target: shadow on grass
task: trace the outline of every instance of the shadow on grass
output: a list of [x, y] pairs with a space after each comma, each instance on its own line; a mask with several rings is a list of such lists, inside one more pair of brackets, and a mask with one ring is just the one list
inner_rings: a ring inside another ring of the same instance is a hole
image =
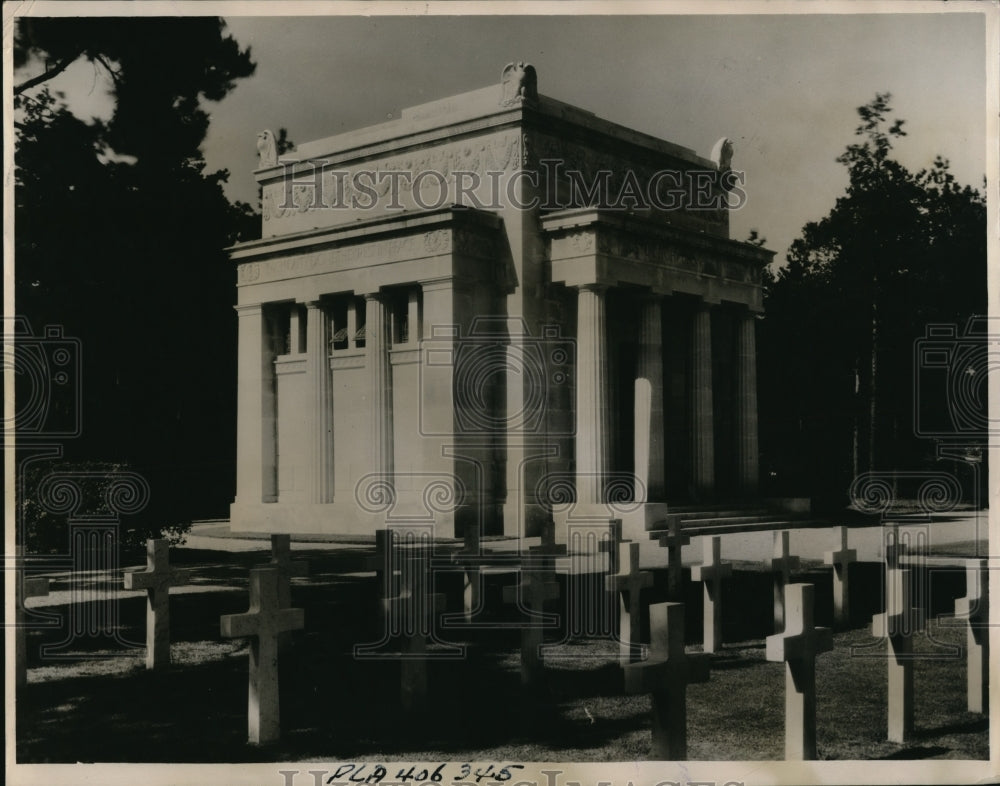
[[967, 734], [978, 733], [988, 731], [989, 727], [989, 721], [987, 717], [981, 717], [976, 719], [963, 722], [955, 722], [931, 728], [919, 728], [914, 731], [914, 738], [919, 739], [935, 738], [946, 735], [955, 734]]
[[948, 748], [937, 746], [911, 746], [881, 757], [877, 757], [878, 760], [915, 760], [926, 759], [942, 755], [949, 752]]
[[[143, 668], [142, 651], [117, 649], [102, 639], [80, 638], [73, 651], [81, 659], [95, 653], [111, 656], [77, 669], [41, 668], [19, 695], [17, 755], [20, 762], [186, 762], [265, 761], [319, 757], [388, 757], [406, 751], [434, 750], [459, 756], [464, 751], [522, 744], [560, 749], [610, 744], [620, 733], [648, 729], [648, 716], [621, 701], [622, 677], [615, 658], [585, 658], [580, 666], [554, 664], [547, 672], [546, 690], [531, 694], [521, 688], [518, 656], [520, 635], [518, 630], [448, 631], [447, 639], [466, 645], [465, 657], [428, 661], [429, 700], [417, 713], [405, 713], [400, 706], [400, 661], [355, 659], [354, 646], [382, 638], [373, 575], [344, 575], [361, 569], [361, 551], [349, 556], [319, 554], [311, 560], [312, 577], [292, 583], [293, 606], [305, 609], [306, 630], [295, 633], [279, 661], [283, 739], [274, 745], [255, 747], [246, 744], [247, 646], [227, 650], [220, 644], [219, 616], [247, 611], [247, 567], [262, 563], [266, 555], [256, 553], [198, 568], [196, 578], [207, 585], [239, 586], [241, 592], [195, 592], [171, 595], [171, 632], [175, 663], [167, 673], [153, 674]], [[120, 633], [133, 640], [145, 640], [145, 598], [137, 595], [119, 599]], [[63, 638], [59, 630], [31, 631], [29, 661], [31, 667], [59, 665], [38, 660], [38, 646]], [[569, 704], [590, 699], [623, 704], [593, 720]], [[460, 575], [443, 576], [435, 588], [460, 598]], [[500, 607], [498, 619], [516, 619], [509, 607]]]
[[[39, 668], [38, 645], [60, 641], [64, 633], [49, 628], [29, 632], [32, 681], [18, 696], [18, 760], [28, 762], [243, 762], [309, 759], [397, 759], [426, 752], [457, 759], [478, 751], [525, 752], [551, 761], [573, 756], [643, 758], [650, 737], [649, 698], [623, 696], [623, 679], [614, 642], [569, 640], [558, 645], [549, 659], [544, 690], [523, 691], [519, 671], [520, 632], [515, 629], [447, 630], [441, 638], [467, 646], [464, 657], [428, 662], [428, 703], [414, 714], [400, 708], [400, 662], [393, 660], [359, 660], [353, 646], [381, 639], [374, 575], [363, 573], [363, 561], [373, 549], [353, 549], [348, 552], [295, 552], [294, 557], [310, 559], [311, 575], [292, 583], [292, 605], [305, 610], [306, 630], [295, 633], [280, 660], [282, 741], [257, 748], [246, 744], [247, 648], [239, 642], [220, 641], [219, 616], [247, 611], [248, 568], [268, 561], [267, 551], [236, 554], [202, 553], [207, 565], [180, 551], [176, 564], [195, 567], [195, 578], [207, 591], [171, 595], [171, 613], [176, 665], [166, 674], [150, 674], [142, 667], [141, 650], [118, 650], [129, 662], [106, 669]], [[734, 587], [725, 590], [727, 641], [738, 642], [712, 659], [713, 679], [689, 690], [691, 750], [706, 759], [781, 755], [760, 745], [781, 738], [781, 665], [763, 663], [761, 637], [771, 632], [771, 587], [768, 575], [738, 572]], [[870, 641], [864, 628], [840, 635], [840, 651], [821, 659], [821, 677], [856, 686], [857, 697], [840, 697], [821, 722], [851, 730], [854, 719], [844, 715], [854, 705], [858, 717], [871, 717], [883, 702], [884, 666], [875, 659], [849, 658], [849, 644]], [[938, 714], [947, 725], [919, 733], [916, 744], [887, 758], [923, 758], [947, 754], [940, 735], [986, 733], [987, 720]], [[856, 619], [863, 620], [880, 601], [881, 566], [858, 565]], [[137, 594], [120, 600], [119, 630], [128, 640], [145, 640], [145, 600]], [[511, 606], [501, 603], [501, 587], [514, 579], [505, 575], [485, 585], [486, 608], [478, 621], [509, 623], [519, 618]], [[686, 586], [688, 642], [701, 637], [701, 586]], [[461, 575], [454, 573], [437, 577], [434, 590], [448, 594], [451, 613], [460, 606]], [[818, 582], [817, 621], [829, 616], [829, 574], [805, 574]], [[80, 639], [76, 651], [81, 657], [111, 647], [106, 641]], [[964, 702], [962, 675], [956, 672], [941, 691]], [[853, 740], [838, 746], [839, 758], [850, 758], [858, 744]], [[216, 585], [237, 588], [235, 592], [212, 591]]]

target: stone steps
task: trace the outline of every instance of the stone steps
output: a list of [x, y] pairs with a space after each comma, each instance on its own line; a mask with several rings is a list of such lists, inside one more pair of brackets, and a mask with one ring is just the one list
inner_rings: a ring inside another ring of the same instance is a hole
[[657, 540], [669, 534], [669, 527], [672, 522], [679, 522], [682, 533], [690, 535], [712, 535], [810, 527], [831, 526], [833, 521], [806, 513], [792, 513], [785, 511], [758, 510], [704, 512], [694, 517], [685, 514], [669, 515], [662, 521], [652, 522], [649, 528], [650, 539]]

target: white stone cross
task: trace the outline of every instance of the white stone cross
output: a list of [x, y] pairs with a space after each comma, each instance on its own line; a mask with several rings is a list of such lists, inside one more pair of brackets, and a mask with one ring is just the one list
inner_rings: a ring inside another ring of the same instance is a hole
[[383, 599], [396, 596], [399, 592], [397, 580], [399, 572], [394, 563], [395, 553], [395, 532], [391, 529], [377, 529], [375, 533], [375, 555], [365, 560], [365, 570], [376, 572], [377, 597], [379, 604]]
[[460, 552], [452, 555], [452, 562], [461, 567], [463, 583], [463, 606], [462, 617], [467, 624], [473, 624], [476, 614], [482, 610], [483, 600], [483, 574], [481, 561], [488, 555], [483, 553], [475, 554]]
[[824, 553], [824, 564], [833, 566], [833, 595], [834, 617], [835, 623], [842, 628], [848, 626], [850, 621], [849, 565], [857, 560], [857, 550], [848, 548], [848, 529], [844, 526], [834, 526], [833, 530], [838, 548]]
[[815, 659], [817, 655], [832, 650], [832, 634], [829, 628], [815, 628], [814, 623], [814, 585], [798, 583], [785, 586], [785, 631], [766, 637], [766, 660], [785, 663], [785, 760], [814, 760], [816, 756], [816, 706]]
[[897, 568], [886, 570], [886, 611], [872, 617], [872, 636], [888, 639], [888, 741], [903, 743], [911, 736], [914, 726], [913, 635], [924, 627], [924, 609], [912, 607], [912, 583], [910, 570]]
[[688, 683], [708, 681], [709, 665], [706, 654], [685, 654], [684, 603], [661, 603], [650, 606], [651, 643], [648, 661], [624, 665], [625, 691], [629, 694], [652, 693], [653, 722], [651, 758], [660, 761], [682, 761], [687, 759], [686, 687]]
[[613, 519], [609, 522], [608, 529], [608, 537], [600, 540], [598, 546], [599, 552], [608, 554], [607, 574], [618, 574], [620, 567], [619, 559], [620, 555], [620, 545], [629, 540], [622, 537], [622, 523], [621, 519]]
[[668, 533], [659, 537], [660, 546], [668, 549], [668, 566], [667, 583], [668, 597], [672, 600], [680, 600], [682, 593], [682, 578], [683, 574], [682, 555], [682, 548], [690, 543], [690, 535], [681, 533], [681, 524], [680, 516], [668, 517]]
[[451, 556], [451, 562], [461, 568], [463, 580], [463, 608], [462, 617], [467, 624], [473, 624], [475, 615], [483, 608], [483, 565], [489, 560], [490, 552], [482, 550], [479, 524], [470, 524], [464, 528], [462, 549]]
[[284, 609], [291, 606], [290, 587], [290, 578], [295, 577], [301, 577], [309, 575], [309, 565], [306, 560], [291, 560], [290, 535], [286, 534], [271, 534], [271, 546], [272, 556], [269, 564], [277, 569], [279, 574], [279, 606]]
[[433, 635], [434, 620], [445, 608], [446, 598], [444, 594], [432, 593], [430, 585], [430, 548], [416, 547], [397, 554], [401, 569], [402, 583], [400, 595], [382, 600], [386, 616], [390, 621], [389, 632], [402, 636], [403, 650], [401, 656], [400, 687], [401, 705], [406, 712], [414, 712], [424, 708], [427, 700], [428, 686], [426, 645], [428, 637]]
[[[291, 560], [290, 534], [271, 534], [271, 557], [269, 565], [276, 568], [279, 574], [278, 595], [280, 608], [291, 608], [291, 578], [309, 576], [309, 565], [306, 560]], [[279, 633], [279, 649], [283, 650], [287, 648], [291, 635], [290, 631]]]
[[49, 592], [49, 578], [27, 578], [22, 574], [23, 567], [19, 560], [18, 570], [15, 576], [17, 591], [15, 620], [16, 624], [15, 655], [15, 677], [16, 685], [22, 686], [27, 684], [27, 661], [26, 618], [24, 606], [26, 600], [30, 598], [47, 596]]
[[278, 634], [284, 631], [298, 630], [304, 628], [304, 613], [302, 609], [280, 608], [278, 598], [279, 573], [273, 566], [250, 569], [250, 604], [248, 612], [241, 614], [225, 615], [220, 618], [221, 635], [226, 638], [250, 638], [249, 686], [248, 691], [248, 739], [251, 744], [264, 744], [277, 740], [280, 736], [279, 690], [278, 677]]
[[521, 680], [523, 685], [537, 685], [543, 677], [544, 667], [541, 650], [544, 639], [543, 621], [539, 617], [543, 614], [545, 602], [559, 598], [559, 585], [551, 568], [545, 566], [529, 569], [522, 566], [520, 570], [520, 580], [518, 584], [504, 587], [503, 592], [504, 603], [514, 603], [536, 619], [526, 620], [521, 629]]
[[773, 616], [774, 632], [779, 632], [783, 630], [785, 614], [785, 597], [784, 588], [790, 583], [791, 571], [799, 569], [799, 557], [789, 555], [789, 531], [774, 531], [772, 537], [773, 545], [773, 556], [770, 562], [770, 567], [773, 577]]
[[692, 568], [692, 581], [704, 583], [704, 596], [703, 649], [705, 653], [715, 653], [722, 644], [722, 608], [721, 599], [722, 581], [731, 575], [732, 569], [731, 563], [721, 563], [721, 536], [702, 536], [703, 560], [702, 565], [697, 565]]
[[641, 638], [643, 606], [641, 602], [641, 590], [653, 586], [653, 573], [640, 570], [640, 543], [621, 543], [619, 547], [619, 572], [605, 577], [605, 587], [607, 591], [619, 593], [620, 599], [620, 617], [619, 627], [620, 661], [623, 666], [640, 659], [642, 655]]
[[955, 600], [955, 618], [964, 619], [967, 633], [967, 693], [968, 711], [974, 713], [986, 713], [988, 706], [989, 665], [989, 650], [988, 569], [986, 560], [966, 560], [966, 596]]
[[892, 522], [883, 524], [883, 544], [884, 558], [887, 570], [897, 569], [901, 567], [902, 561], [908, 551], [908, 538], [900, 538], [900, 527], [898, 523]]
[[146, 617], [146, 669], [161, 670], [168, 668], [170, 663], [170, 639], [169, 594], [170, 587], [188, 584], [190, 579], [190, 571], [173, 569], [169, 565], [169, 545], [167, 539], [148, 539], [147, 544], [147, 566], [145, 570], [128, 571], [123, 574], [123, 585], [125, 590], [147, 590]]

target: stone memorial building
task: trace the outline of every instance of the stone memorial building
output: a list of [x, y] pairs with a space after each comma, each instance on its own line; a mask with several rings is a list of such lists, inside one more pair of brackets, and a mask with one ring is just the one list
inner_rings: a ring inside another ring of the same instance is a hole
[[626, 537], [640, 537], [646, 520], [662, 516], [667, 504], [753, 497], [758, 481], [754, 323], [762, 304], [760, 274], [773, 253], [729, 238], [729, 211], [746, 200], [742, 175], [731, 167], [732, 144], [721, 139], [709, 158], [539, 94], [533, 67], [512, 62], [496, 85], [408, 109], [389, 122], [305, 144], [279, 159], [270, 131], [258, 135], [263, 237], [229, 249], [238, 273], [238, 472], [231, 522], [236, 531], [368, 533], [392, 523], [433, 523], [439, 536], [459, 535], [472, 525], [484, 534], [538, 535], [554, 522], [557, 541], [568, 519], [623, 518]]

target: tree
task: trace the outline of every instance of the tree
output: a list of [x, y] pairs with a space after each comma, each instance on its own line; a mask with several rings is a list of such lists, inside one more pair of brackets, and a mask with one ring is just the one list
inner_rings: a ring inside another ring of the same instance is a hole
[[[142, 517], [168, 526], [198, 515], [221, 515], [232, 495], [235, 441], [235, 275], [223, 250], [260, 223], [249, 204], [231, 204], [222, 191], [228, 171], [207, 172], [200, 148], [210, 121], [203, 102], [220, 100], [256, 68], [248, 51], [227, 35], [221, 18], [106, 18], [20, 19], [15, 34], [15, 65], [39, 58], [47, 64], [43, 74], [16, 85], [15, 286], [17, 313], [28, 317], [36, 334], [46, 325], [59, 324], [82, 343], [82, 437], [65, 442], [66, 459], [125, 464], [147, 476], [153, 499]], [[108, 122], [76, 118], [48, 81], [81, 56], [109, 72], [115, 111]]]
[[[891, 96], [886, 92], [859, 109], [858, 139], [836, 160], [848, 169], [849, 186], [825, 218], [807, 224], [789, 251], [787, 265], [765, 280], [765, 319], [762, 326], [762, 441], [768, 462], [787, 492], [821, 495], [842, 502], [852, 478], [864, 471], [923, 468], [934, 460], [934, 444], [914, 433], [914, 346], [933, 322], [963, 325], [970, 316], [986, 312], [985, 199], [977, 190], [956, 183], [946, 160], [938, 157], [930, 168], [913, 173], [892, 157], [893, 143], [905, 134], [904, 121], [891, 118]], [[948, 406], [942, 397], [936, 406]]]

